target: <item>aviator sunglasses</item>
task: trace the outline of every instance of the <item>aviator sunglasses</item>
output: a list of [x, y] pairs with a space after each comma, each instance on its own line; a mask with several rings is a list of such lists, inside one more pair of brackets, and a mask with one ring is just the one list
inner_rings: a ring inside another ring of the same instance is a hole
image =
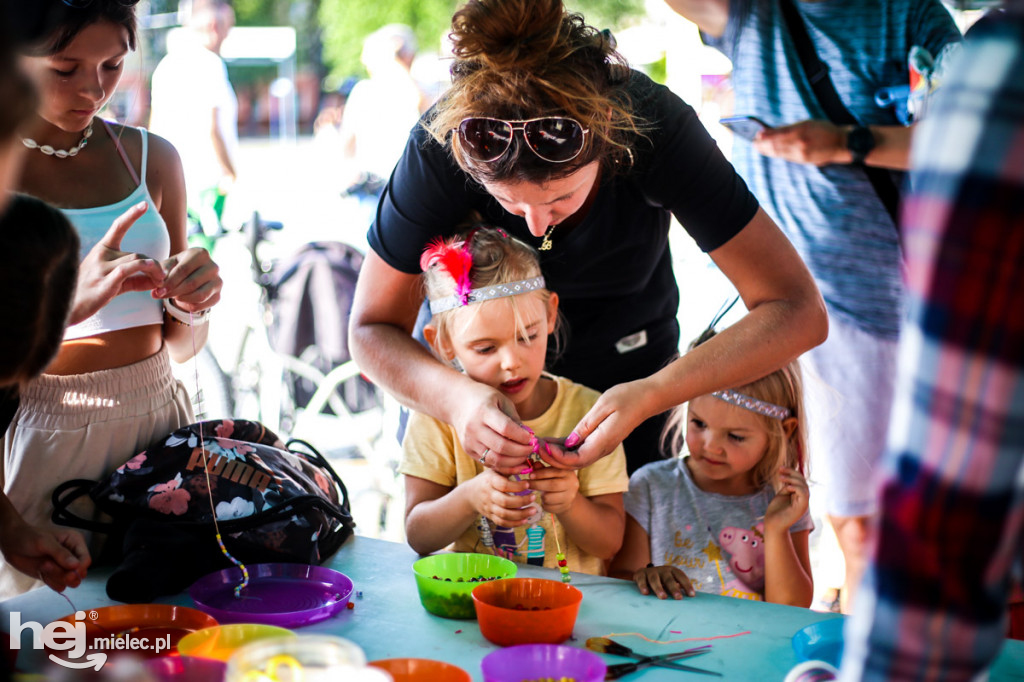
[[583, 150], [586, 135], [589, 131], [574, 119], [566, 117], [543, 117], [526, 120], [516, 120], [510, 121], [486, 117], [470, 117], [462, 120], [456, 130], [461, 145], [466, 154], [476, 161], [493, 162], [501, 158], [510, 148], [515, 130], [520, 130], [529, 149], [540, 158], [551, 163], [565, 163], [577, 157]]

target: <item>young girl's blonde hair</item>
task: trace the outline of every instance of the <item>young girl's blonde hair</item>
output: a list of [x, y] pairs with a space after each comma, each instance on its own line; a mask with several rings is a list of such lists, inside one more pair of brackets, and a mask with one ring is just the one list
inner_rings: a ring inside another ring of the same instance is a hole
[[[737, 392], [764, 402], [789, 409], [790, 418], [781, 420], [753, 412], [768, 433], [768, 445], [763, 457], [754, 469], [754, 483], [758, 488], [768, 482], [777, 487], [779, 471], [783, 467], [795, 469], [806, 475], [807, 463], [806, 432], [807, 427], [803, 401], [802, 374], [797, 360], [793, 360], [782, 368], [760, 379], [733, 389]], [[688, 405], [684, 404], [674, 408], [667, 421], [661, 440], [670, 446], [672, 452], [682, 452], [685, 440]], [[699, 339], [690, 345], [691, 349], [716, 335], [712, 329], [703, 333]], [[785, 424], [791, 419], [795, 419], [795, 428], [787, 435]]]
[[[541, 275], [539, 256], [534, 248], [508, 235], [501, 229], [479, 224], [465, 232], [442, 241], [445, 246], [463, 248], [466, 241], [473, 261], [469, 276], [472, 288], [477, 289], [530, 279]], [[447, 271], [436, 263], [424, 269], [423, 278], [427, 298], [432, 301], [456, 294], [457, 283]], [[433, 314], [430, 324], [435, 328], [434, 351], [445, 360], [442, 348], [451, 342], [456, 315], [464, 307], [456, 307]], [[519, 294], [495, 300], [509, 300], [517, 327], [524, 335], [526, 330], [520, 309]], [[544, 287], [530, 292], [540, 298], [547, 306], [552, 293]], [[471, 304], [474, 311], [489, 301]], [[555, 348], [561, 326], [556, 322]]]

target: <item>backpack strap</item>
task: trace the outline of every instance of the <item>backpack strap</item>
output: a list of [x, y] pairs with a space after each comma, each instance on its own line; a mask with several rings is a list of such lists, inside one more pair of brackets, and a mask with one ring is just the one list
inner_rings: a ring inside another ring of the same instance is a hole
[[83, 518], [78, 516], [71, 511], [69, 507], [77, 499], [88, 496], [97, 483], [94, 481], [82, 479], [73, 479], [60, 484], [54, 489], [51, 498], [54, 509], [51, 515], [51, 520], [57, 524], [95, 532], [110, 533], [115, 527], [113, 523], [97, 521]]
[[[784, 19], [805, 76], [808, 80], [818, 102], [832, 123], [841, 126], [861, 124], [845, 105], [838, 94], [830, 75], [829, 68], [818, 56], [803, 19], [793, 0], [779, 0]], [[883, 168], [860, 164], [874, 190], [899, 231], [899, 191], [889, 171]]]

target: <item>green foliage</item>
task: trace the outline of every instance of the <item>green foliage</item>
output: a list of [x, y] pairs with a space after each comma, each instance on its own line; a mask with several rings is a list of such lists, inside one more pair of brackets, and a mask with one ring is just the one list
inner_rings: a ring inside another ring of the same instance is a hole
[[[359, 59], [364, 38], [375, 30], [388, 23], [405, 23], [414, 29], [421, 50], [437, 51], [443, 37], [448, 32], [452, 14], [462, 4], [462, 0], [321, 0], [319, 16], [322, 29], [323, 57], [333, 81], [340, 83], [345, 77], [366, 75]], [[626, 22], [643, 14], [643, 0], [567, 0], [567, 9], [583, 13], [588, 23], [600, 28], [622, 29]], [[244, 0], [249, 3], [267, 3], [273, 0]], [[235, 0], [237, 6], [243, 0]]]
[[421, 50], [438, 51], [442, 37], [450, 25], [451, 17], [458, 5], [454, 0], [321, 0], [320, 17], [323, 33], [323, 56], [332, 76], [339, 81], [351, 75], [366, 75], [359, 59], [364, 38], [382, 26], [391, 23], [405, 23], [414, 30]]

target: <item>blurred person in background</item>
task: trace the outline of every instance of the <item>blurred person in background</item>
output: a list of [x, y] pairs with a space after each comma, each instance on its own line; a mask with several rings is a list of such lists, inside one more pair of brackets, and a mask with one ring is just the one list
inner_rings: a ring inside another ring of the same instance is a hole
[[[908, 164], [910, 132], [892, 111], [875, 104], [877, 90], [910, 83], [909, 53], [915, 46], [937, 56], [961, 38], [951, 15], [938, 0], [863, 0], [856, 2], [825, 2], [814, 0], [667, 0], [668, 6], [697, 25], [704, 41], [731, 59], [736, 114], [755, 117], [770, 127], [733, 141], [733, 163], [767, 213], [778, 223], [811, 271], [825, 301], [829, 317], [829, 339], [803, 356], [812, 470], [823, 490], [824, 512], [836, 534], [845, 564], [845, 578], [837, 600], [829, 594], [825, 602], [846, 613], [866, 564], [868, 527], [878, 511], [879, 462], [884, 449], [892, 398], [902, 294], [897, 208], [902, 175]], [[806, 54], [813, 54], [824, 68], [812, 70]], [[807, 35], [802, 59], [799, 37]], [[823, 92], [830, 82], [832, 98]]]
[[151, 130], [172, 143], [180, 155], [185, 174], [189, 210], [197, 216], [207, 236], [219, 232], [227, 195], [235, 183], [238, 140], [238, 100], [229, 80], [226, 66], [220, 55], [221, 46], [235, 23], [234, 10], [225, 0], [193, 0], [190, 17], [186, 23], [186, 31], [171, 34], [168, 41], [168, 53], [159, 63], [152, 76]]
[[356, 83], [347, 97], [341, 122], [340, 140], [347, 193], [372, 207], [376, 206], [380, 193], [404, 150], [410, 132], [429, 104], [428, 98], [411, 74], [411, 67], [417, 51], [417, 43], [411, 28], [403, 24], [388, 24], [369, 35], [364, 41], [361, 59], [370, 76]]

